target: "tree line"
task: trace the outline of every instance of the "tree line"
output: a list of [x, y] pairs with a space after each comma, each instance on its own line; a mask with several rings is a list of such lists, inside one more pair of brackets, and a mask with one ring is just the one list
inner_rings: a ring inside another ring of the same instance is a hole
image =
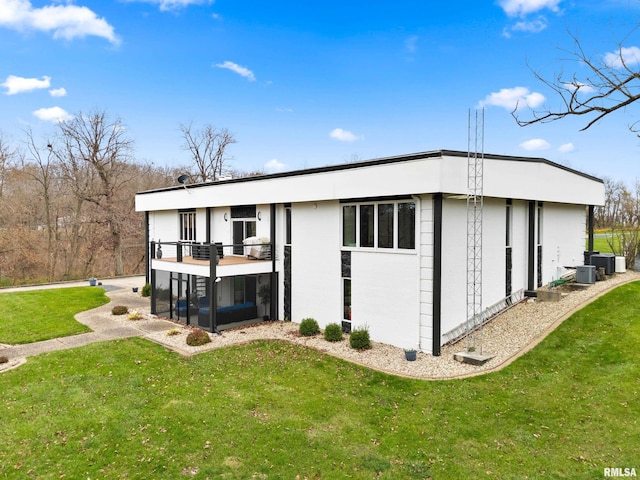
[[49, 138], [37, 139], [30, 129], [24, 130], [24, 138], [18, 143], [11, 143], [0, 133], [0, 286], [136, 274], [144, 272], [145, 252], [145, 237], [144, 214], [134, 212], [135, 192], [175, 185], [177, 176], [186, 172], [194, 181], [216, 180], [229, 173], [227, 147], [235, 142], [234, 136], [225, 129], [219, 130], [209, 125], [198, 131], [191, 125], [180, 125], [188, 160], [187, 164], [170, 167], [136, 161], [133, 142], [120, 118], [112, 118], [104, 110], [87, 114], [78, 113], [72, 120], [58, 123]]

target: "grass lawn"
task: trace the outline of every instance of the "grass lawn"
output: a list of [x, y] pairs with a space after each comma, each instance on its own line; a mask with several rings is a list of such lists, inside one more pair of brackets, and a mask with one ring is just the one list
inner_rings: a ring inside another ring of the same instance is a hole
[[18, 292], [0, 293], [0, 343], [11, 344], [22, 344], [62, 337], [91, 331], [88, 327], [81, 324], [74, 319], [74, 314], [106, 304], [110, 301], [102, 288], [94, 287], [72, 287], [64, 288]]
[[[614, 253], [610, 245], [609, 246], [609, 241], [611, 241], [610, 235], [608, 238], [598, 237], [594, 238], [594, 250], [598, 251], [602, 253]], [[619, 237], [616, 235], [614, 238], [614, 245], [617, 252], [620, 252], [620, 246]], [[587, 250], [588, 246], [585, 246], [585, 250]]]
[[419, 381], [386, 375], [295, 345], [282, 342], [262, 342], [216, 350], [187, 359], [139, 338], [98, 344], [34, 357], [17, 369], [0, 374], [0, 478], [103, 478], [356, 479], [473, 479], [603, 478], [603, 467], [640, 467], [638, 448], [640, 444], [640, 326], [640, 282], [620, 287], [571, 317], [536, 348], [500, 372], [468, 379], [445, 381]]

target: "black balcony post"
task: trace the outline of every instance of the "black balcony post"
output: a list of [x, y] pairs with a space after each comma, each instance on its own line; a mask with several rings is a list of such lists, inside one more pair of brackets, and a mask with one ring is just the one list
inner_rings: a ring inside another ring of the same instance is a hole
[[270, 286], [271, 297], [270, 302], [270, 319], [274, 320], [278, 319], [278, 314], [279, 308], [278, 301], [279, 297], [278, 292], [278, 274], [276, 270], [276, 205], [272, 203], [270, 206], [270, 247], [272, 266], [272, 270], [270, 278], [271, 285]]
[[145, 250], [146, 248], [145, 257], [145, 283], [150, 283], [150, 274], [151, 252], [155, 252], [155, 248], [152, 246], [150, 251], [149, 234], [149, 213], [147, 210], [145, 213]]
[[217, 259], [218, 261], [216, 246], [213, 244], [209, 244], [209, 254], [210, 262], [209, 260], [210, 268], [210, 295], [209, 322], [213, 332], [220, 334], [217, 328]]
[[182, 246], [182, 242], [177, 242], [177, 247], [176, 245], [177, 251], [177, 262], [182, 262], [183, 258]]

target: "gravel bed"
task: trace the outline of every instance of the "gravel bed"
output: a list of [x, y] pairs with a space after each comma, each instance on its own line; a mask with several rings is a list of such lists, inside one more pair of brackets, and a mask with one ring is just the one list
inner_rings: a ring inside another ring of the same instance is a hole
[[319, 350], [328, 354], [375, 369], [397, 375], [425, 379], [442, 379], [477, 375], [501, 368], [534, 346], [571, 314], [610, 289], [621, 284], [640, 279], [640, 272], [628, 271], [623, 274], [616, 274], [583, 290], [565, 292], [559, 302], [540, 302], [530, 298], [496, 317], [493, 321], [484, 327], [482, 334], [482, 352], [496, 356], [482, 366], [463, 364], [453, 359], [454, 354], [467, 349], [464, 340], [457, 344], [444, 346], [439, 357], [419, 352], [416, 361], [410, 362], [404, 358], [404, 349], [372, 341], [372, 349], [365, 351], [357, 351], [350, 348], [347, 337], [339, 342], [326, 342], [321, 334], [313, 337], [301, 337], [298, 333], [299, 325], [291, 322], [266, 322], [248, 327], [224, 331], [222, 335], [210, 334], [212, 343], [197, 347], [186, 346], [186, 339], [189, 329], [177, 326], [182, 331], [177, 335], [169, 336], [164, 332], [151, 332], [144, 337], [162, 344], [185, 355], [191, 355], [227, 346], [263, 339], [285, 340]]

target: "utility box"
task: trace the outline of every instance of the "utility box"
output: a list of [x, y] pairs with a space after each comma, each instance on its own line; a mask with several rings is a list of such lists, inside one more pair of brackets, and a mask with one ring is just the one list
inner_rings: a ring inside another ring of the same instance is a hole
[[615, 273], [615, 256], [611, 254], [597, 254], [590, 257], [590, 265], [597, 267], [604, 267], [606, 275], [611, 275]]
[[583, 266], [577, 266], [576, 271], [576, 282], [583, 284], [591, 284], [595, 283], [596, 279], [596, 266], [590, 265]]

